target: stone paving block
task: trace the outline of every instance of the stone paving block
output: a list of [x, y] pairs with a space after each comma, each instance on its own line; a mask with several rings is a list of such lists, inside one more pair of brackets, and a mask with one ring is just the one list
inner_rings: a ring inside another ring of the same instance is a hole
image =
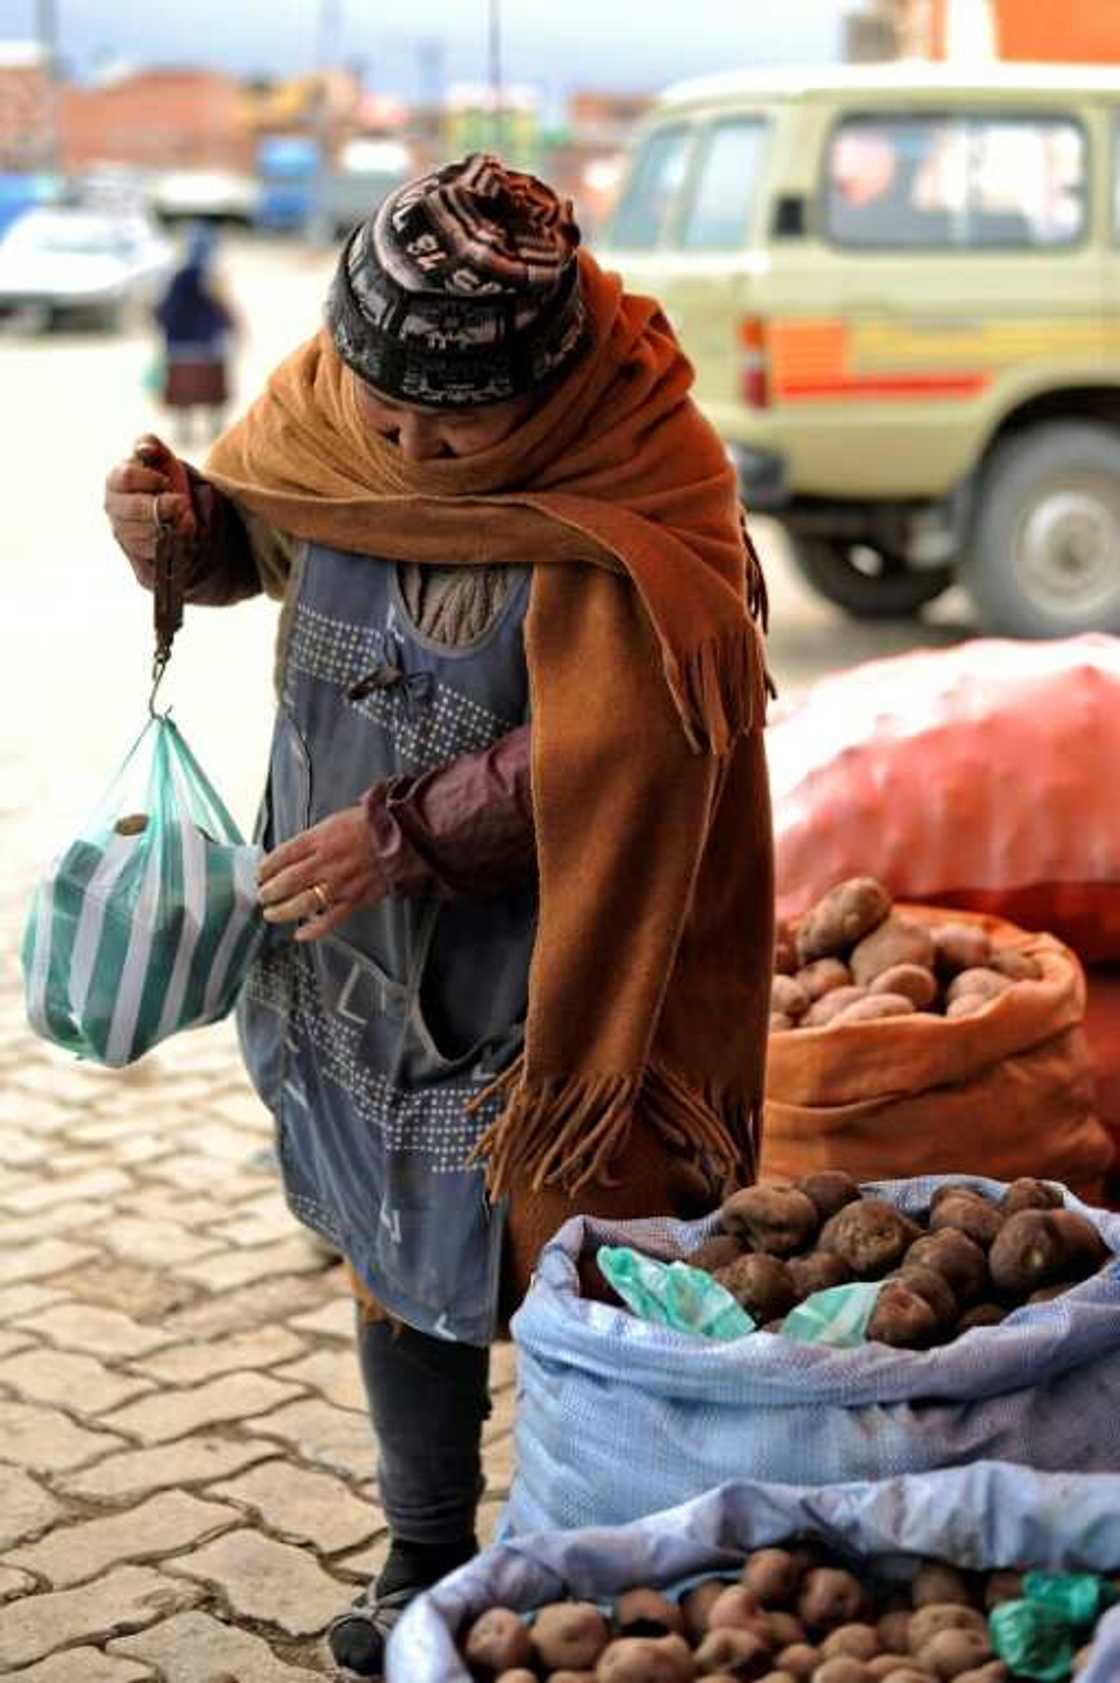
[[193, 1150], [205, 1157], [236, 1165], [242, 1165], [261, 1145], [255, 1131], [232, 1126], [216, 1121], [199, 1127], [195, 1132], [191, 1142]]
[[196, 1436], [161, 1448], [123, 1451], [55, 1482], [61, 1494], [95, 1501], [120, 1502], [135, 1500], [162, 1489], [205, 1485], [230, 1476], [277, 1453], [278, 1445], [261, 1441], [248, 1442], [204, 1436]]
[[54, 1289], [31, 1285], [16, 1285], [0, 1291], [0, 1323], [11, 1321], [36, 1312], [61, 1301], [62, 1294]]
[[480, 1503], [477, 1515], [476, 1528], [477, 1537], [481, 1548], [488, 1548], [494, 1540], [497, 1527], [506, 1504], [505, 1497], [484, 1500]]
[[81, 1646], [53, 1656], [29, 1668], [10, 1674], [7, 1683], [146, 1683], [155, 1675], [150, 1667], [142, 1662], [125, 1658], [115, 1659], [91, 1647]]
[[62, 1302], [54, 1304], [40, 1311], [19, 1317], [15, 1325], [66, 1349], [78, 1350], [110, 1361], [135, 1359], [167, 1345], [172, 1340], [157, 1327], [143, 1325], [118, 1311], [93, 1305]]
[[236, 1214], [208, 1229], [225, 1242], [238, 1248], [249, 1248], [272, 1243], [299, 1235], [301, 1230], [298, 1223], [285, 1202], [278, 1194], [268, 1194], [243, 1201], [237, 1206]]
[[516, 1392], [508, 1388], [492, 1395], [492, 1412], [484, 1427], [482, 1442], [488, 1444], [512, 1432], [516, 1411]]
[[284, 1326], [271, 1326], [205, 1343], [182, 1344], [132, 1365], [160, 1382], [175, 1385], [193, 1385], [239, 1370], [257, 1371], [300, 1355], [304, 1349], [304, 1343]]
[[44, 1539], [11, 1551], [8, 1558], [12, 1564], [46, 1579], [52, 1588], [64, 1588], [86, 1581], [115, 1566], [158, 1558], [199, 1544], [242, 1521], [237, 1509], [176, 1490], [160, 1493], [126, 1512], [53, 1529]]
[[291, 1320], [289, 1324], [296, 1330], [313, 1335], [321, 1335], [344, 1340], [351, 1344], [355, 1342], [355, 1312], [353, 1298], [348, 1291], [320, 1308]]
[[0, 1360], [20, 1351], [33, 1346], [34, 1340], [24, 1332], [8, 1329], [0, 1329]]
[[73, 1203], [67, 1202], [29, 1216], [5, 1218], [0, 1227], [0, 1242], [5, 1246], [28, 1245], [40, 1239], [77, 1231], [106, 1220], [105, 1206], [88, 1201], [77, 1201]]
[[28, 1135], [25, 1130], [15, 1127], [0, 1127], [0, 1164], [10, 1168], [18, 1168], [22, 1166], [37, 1165], [50, 1155], [52, 1149], [43, 1139]]
[[516, 1384], [517, 1371], [516, 1360], [517, 1356], [516, 1347], [512, 1342], [495, 1343], [491, 1349], [490, 1378], [491, 1391], [495, 1393], [508, 1386]]
[[486, 1446], [483, 1459], [483, 1469], [487, 1484], [487, 1488], [491, 1495], [504, 1494], [510, 1489], [515, 1469], [515, 1444], [511, 1434], [491, 1442]]
[[343, 1473], [359, 1480], [368, 1479], [375, 1467], [376, 1454], [372, 1430], [366, 1418], [348, 1410], [342, 1410], [317, 1399], [307, 1399], [277, 1410], [266, 1417], [247, 1421], [244, 1428], [252, 1435], [275, 1438], [290, 1445], [304, 1462]]
[[27, 1248], [22, 1247], [10, 1252], [0, 1252], [0, 1285], [14, 1284], [48, 1278], [89, 1260], [96, 1254], [91, 1248], [53, 1237]]
[[33, 1401], [65, 1407], [78, 1414], [98, 1416], [154, 1389], [149, 1380], [110, 1372], [92, 1356], [42, 1348], [14, 1355], [4, 1363], [3, 1380], [6, 1385]]
[[118, 1639], [108, 1644], [111, 1655], [131, 1655], [157, 1667], [168, 1683], [211, 1683], [221, 1675], [235, 1677], [238, 1683], [322, 1683], [322, 1673], [286, 1665], [274, 1655], [264, 1640], [200, 1612], [179, 1614], [133, 1636]]
[[191, 1195], [197, 1195], [202, 1187], [222, 1204], [234, 1204], [243, 1198], [258, 1194], [270, 1178], [267, 1171], [253, 1171], [246, 1166], [259, 1143], [251, 1136], [246, 1136], [244, 1143], [244, 1165], [238, 1170], [232, 1166], [220, 1175], [215, 1175], [215, 1159], [202, 1154], [173, 1154], [146, 1167], [146, 1176], [175, 1185]]
[[263, 1374], [234, 1373], [194, 1389], [148, 1396], [106, 1417], [105, 1423], [150, 1443], [161, 1443], [226, 1422], [245, 1420], [251, 1416], [261, 1415], [298, 1395], [298, 1387], [277, 1381]]
[[220, 1242], [202, 1237], [167, 1223], [146, 1221], [141, 1218], [117, 1216], [101, 1235], [103, 1245], [118, 1257], [155, 1269], [182, 1271], [182, 1265], [220, 1249]]
[[246, 1128], [255, 1133], [273, 1134], [275, 1125], [272, 1115], [256, 1094], [244, 1079], [239, 1083], [214, 1095], [207, 1104], [207, 1111], [236, 1128]]
[[346, 1589], [322, 1570], [313, 1553], [262, 1536], [252, 1530], [244, 1529], [230, 1533], [198, 1550], [167, 1563], [165, 1570], [213, 1586], [223, 1593], [235, 1615], [264, 1621], [281, 1629], [291, 1636], [309, 1636], [319, 1633], [348, 1602]]
[[0, 1604], [27, 1593], [35, 1587], [35, 1580], [28, 1574], [17, 1569], [0, 1566]]
[[272, 1245], [241, 1251], [224, 1251], [207, 1259], [181, 1266], [178, 1270], [181, 1276], [213, 1292], [220, 1292], [249, 1285], [257, 1281], [290, 1274], [321, 1272], [325, 1265], [324, 1258], [299, 1236]]
[[243, 1508], [260, 1517], [266, 1528], [288, 1542], [313, 1544], [320, 1553], [330, 1554], [356, 1546], [386, 1525], [381, 1509], [354, 1496], [339, 1480], [327, 1474], [308, 1471], [284, 1461], [273, 1461], [228, 1481], [209, 1487], [207, 1494]]
[[87, 1103], [96, 1097], [99, 1085], [105, 1081], [106, 1075], [95, 1066], [78, 1063], [71, 1058], [66, 1062], [52, 1060], [40, 1062], [25, 1060], [13, 1076], [13, 1088], [58, 1102], [79, 1105]]
[[0, 1204], [4, 1204], [9, 1194], [29, 1187], [35, 1184], [34, 1177], [27, 1172], [9, 1169], [0, 1165]]
[[377, 1578], [388, 1556], [390, 1541], [388, 1529], [364, 1548], [344, 1558], [332, 1560], [331, 1565], [333, 1571], [364, 1587]]
[[22, 1191], [6, 1195], [5, 1202], [8, 1207], [21, 1214], [29, 1215], [61, 1203], [87, 1200], [105, 1202], [119, 1194], [131, 1190], [134, 1183], [126, 1173], [116, 1169], [105, 1167], [62, 1179], [38, 1179], [33, 1186]]
[[209, 1196], [191, 1197], [176, 1189], [165, 1185], [143, 1185], [133, 1193], [116, 1200], [116, 1207], [148, 1220], [158, 1222], [171, 1221], [181, 1227], [192, 1228], [206, 1225], [228, 1218], [228, 1207], [217, 1203]]
[[51, 1473], [72, 1470], [123, 1446], [121, 1437], [106, 1431], [89, 1431], [72, 1423], [64, 1414], [50, 1408], [0, 1399], [0, 1460], [35, 1471]]
[[123, 1303], [135, 1319], [165, 1322], [176, 1312], [197, 1299], [199, 1289], [155, 1268], [145, 1268], [134, 1262], [104, 1254], [52, 1279], [52, 1286], [63, 1288], [71, 1300], [80, 1304], [119, 1309]]
[[317, 1392], [336, 1407], [366, 1413], [367, 1405], [358, 1359], [354, 1348], [332, 1348], [315, 1350], [303, 1359], [277, 1370], [277, 1377], [301, 1384]]
[[198, 1588], [182, 1578], [170, 1579], [148, 1568], [124, 1566], [80, 1588], [23, 1597], [0, 1608], [0, 1666], [22, 1667], [74, 1644], [129, 1633], [195, 1604], [202, 1596]]
[[6, 1085], [5, 1091], [0, 1096], [0, 1123], [12, 1125], [38, 1136], [45, 1137], [68, 1130], [81, 1116], [81, 1112], [62, 1104], [55, 1103], [40, 1095], [33, 1095], [26, 1091], [19, 1091]]
[[261, 1281], [252, 1286], [218, 1296], [179, 1310], [163, 1319], [164, 1329], [178, 1337], [214, 1338], [226, 1333], [237, 1332], [279, 1321], [320, 1306], [326, 1292], [334, 1290], [329, 1273], [286, 1277], [282, 1279]]
[[36, 1535], [53, 1523], [63, 1512], [61, 1504], [22, 1469], [0, 1465], [0, 1551], [4, 1551], [17, 1542]]

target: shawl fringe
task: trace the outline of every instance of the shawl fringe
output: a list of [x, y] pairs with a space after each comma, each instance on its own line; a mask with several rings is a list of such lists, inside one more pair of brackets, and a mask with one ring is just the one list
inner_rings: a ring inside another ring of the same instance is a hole
[[596, 1075], [553, 1078], [527, 1083], [523, 1056], [469, 1104], [473, 1113], [493, 1096], [506, 1099], [505, 1108], [478, 1140], [470, 1161], [486, 1163], [488, 1195], [495, 1200], [509, 1192], [515, 1183], [526, 1183], [534, 1193], [555, 1185], [571, 1195], [590, 1182], [612, 1186], [611, 1165], [624, 1149], [637, 1112], [682, 1156], [705, 1160], [722, 1182], [742, 1175], [744, 1161], [753, 1172], [757, 1149], [755, 1105], [746, 1097], [717, 1091], [708, 1083], [701, 1089], [665, 1067], [651, 1065], [639, 1076]]
[[764, 724], [768, 697], [773, 689], [765, 663], [758, 627], [748, 620], [730, 633], [702, 641], [680, 662], [666, 666], [666, 678], [691, 751], [722, 757], [730, 752], [738, 737]]

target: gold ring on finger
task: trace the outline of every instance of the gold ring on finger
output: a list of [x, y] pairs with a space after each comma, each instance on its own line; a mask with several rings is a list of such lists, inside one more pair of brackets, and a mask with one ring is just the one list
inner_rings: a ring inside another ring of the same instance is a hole
[[324, 916], [329, 912], [331, 902], [325, 883], [319, 882], [312, 885], [310, 892], [314, 897], [317, 915]]

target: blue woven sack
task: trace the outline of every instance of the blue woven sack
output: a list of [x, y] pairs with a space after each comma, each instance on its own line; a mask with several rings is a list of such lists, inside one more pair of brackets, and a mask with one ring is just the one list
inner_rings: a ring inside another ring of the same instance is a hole
[[[494, 1546], [411, 1605], [394, 1632], [388, 1648], [387, 1683], [472, 1683], [455, 1640], [481, 1612], [496, 1604], [523, 1612], [567, 1596], [595, 1601], [640, 1584], [669, 1591], [699, 1574], [737, 1573], [745, 1552], [811, 1532], [845, 1554], [875, 1558], [877, 1567], [904, 1582], [914, 1575], [917, 1555], [937, 1557], [967, 1569], [1028, 1568], [1115, 1573], [1120, 1566], [1120, 1477], [1029, 1473], [1018, 1467], [988, 1462], [960, 1470], [819, 1488], [744, 1482], [731, 1483], [679, 1507], [622, 1527], [539, 1533]], [[1108, 1614], [1098, 1627], [1090, 1661], [1076, 1683], [1115, 1683], [1120, 1674], [1120, 1608]]]
[[[577, 1258], [604, 1243], [684, 1258], [713, 1231], [714, 1220], [691, 1224], [657, 1221], [611, 1224], [581, 1217], [568, 1222], [542, 1252], [534, 1281], [511, 1326], [519, 1351], [519, 1406], [516, 1430], [517, 1467], [502, 1536], [596, 1524], [621, 1524], [683, 1501], [735, 1477], [813, 1485], [959, 1466], [984, 1458], [1016, 1462], [1039, 1470], [1120, 1471], [1120, 1264], [1116, 1262], [1053, 1302], [1017, 1309], [1001, 1326], [974, 1329], [947, 1346], [920, 1353], [870, 1343], [846, 1350], [796, 1343], [762, 1331], [724, 1344], [700, 1339], [580, 1297]], [[938, 1177], [872, 1184], [864, 1188], [913, 1216], [926, 1211], [935, 1188], [949, 1178], [999, 1197], [1001, 1184], [972, 1177]], [[1120, 1251], [1120, 1216], [1088, 1208], [1066, 1193], [1067, 1206], [1089, 1216], [1113, 1251]], [[620, 1446], [640, 1446], [640, 1453], [620, 1453]]]

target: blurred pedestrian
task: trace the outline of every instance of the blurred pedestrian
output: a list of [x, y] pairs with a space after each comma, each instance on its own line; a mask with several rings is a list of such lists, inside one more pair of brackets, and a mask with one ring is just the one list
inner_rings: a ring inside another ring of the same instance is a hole
[[380, 1674], [385, 1637], [409, 1599], [474, 1553], [490, 1342], [524, 1293], [540, 1246], [570, 1214], [697, 1216], [752, 1176], [762, 1093], [773, 935], [771, 833], [762, 737], [764, 585], [739, 516], [735, 478], [722, 444], [688, 397], [693, 374], [656, 302], [629, 295], [582, 250], [570, 207], [537, 180], [476, 155], [400, 188], [347, 241], [331, 285], [325, 328], [290, 357], [180, 495], [150, 459], [152, 440], [108, 476], [106, 510], [140, 580], [150, 584], [155, 522], [196, 531], [190, 601], [226, 604], [265, 589], [283, 599], [277, 721], [261, 828], [260, 895], [273, 935], [243, 994], [240, 1028], [252, 1079], [275, 1115], [290, 1207], [346, 1255], [357, 1294], [359, 1357], [378, 1444], [381, 1497], [393, 1540], [379, 1578], [329, 1633], [334, 1660], [359, 1676]]
[[192, 418], [197, 410], [202, 410], [207, 437], [215, 437], [221, 429], [229, 396], [227, 369], [230, 341], [236, 327], [234, 311], [220, 294], [212, 269], [216, 240], [211, 226], [200, 222], [191, 230], [186, 259], [174, 275], [154, 314], [164, 339], [161, 401], [172, 412], [175, 443], [188, 446], [192, 437]]

